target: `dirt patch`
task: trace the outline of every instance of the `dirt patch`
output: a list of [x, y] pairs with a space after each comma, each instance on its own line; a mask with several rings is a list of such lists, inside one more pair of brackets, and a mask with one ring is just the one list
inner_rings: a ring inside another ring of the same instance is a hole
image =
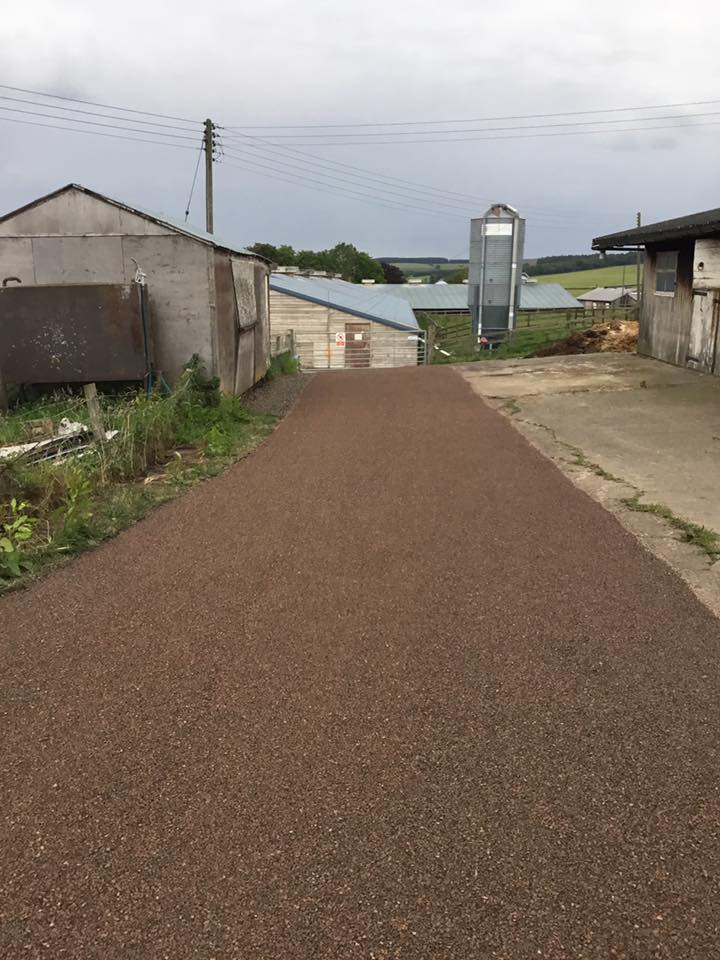
[[597, 324], [586, 330], [575, 332], [565, 339], [534, 352], [534, 357], [610, 352], [636, 353], [639, 329], [639, 322], [629, 320], [613, 320], [608, 322]]
[[243, 398], [243, 402], [248, 409], [257, 413], [268, 413], [278, 417], [284, 417], [292, 408], [313, 374], [299, 373], [279, 375], [272, 379], [264, 381], [246, 394]]

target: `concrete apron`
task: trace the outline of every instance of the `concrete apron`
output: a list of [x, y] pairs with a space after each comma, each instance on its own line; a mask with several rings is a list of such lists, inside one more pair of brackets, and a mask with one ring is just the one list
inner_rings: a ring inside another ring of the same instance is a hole
[[600, 354], [508, 361], [488, 361], [454, 366], [476, 393], [507, 416], [535, 447], [551, 459], [572, 481], [612, 512], [650, 551], [667, 562], [685, 580], [704, 603], [720, 617], [720, 562], [713, 563], [702, 550], [682, 540], [682, 533], [656, 514], [632, 511], [623, 501], [637, 498], [641, 504], [658, 504], [670, 509], [675, 516], [720, 533], [720, 379], [631, 354]]

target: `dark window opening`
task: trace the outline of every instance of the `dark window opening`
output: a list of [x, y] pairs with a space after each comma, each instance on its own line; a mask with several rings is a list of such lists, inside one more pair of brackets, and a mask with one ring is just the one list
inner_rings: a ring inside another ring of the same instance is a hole
[[676, 287], [678, 256], [678, 251], [662, 251], [657, 253], [656, 264], [655, 291], [659, 293], [674, 293]]

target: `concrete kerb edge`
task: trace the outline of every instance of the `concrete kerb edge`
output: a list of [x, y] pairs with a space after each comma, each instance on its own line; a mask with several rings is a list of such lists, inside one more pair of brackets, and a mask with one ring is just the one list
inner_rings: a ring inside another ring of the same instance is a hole
[[483, 401], [501, 414], [543, 455], [554, 463], [573, 483], [606, 509], [652, 554], [669, 566], [689, 587], [698, 598], [716, 617], [720, 618], [720, 562], [713, 563], [701, 549], [682, 540], [680, 533], [661, 517], [651, 513], [633, 511], [624, 501], [642, 497], [642, 491], [633, 485], [604, 471], [601, 465], [592, 462], [582, 450], [558, 438], [554, 430], [522, 416], [522, 398], [495, 398], [484, 396]]

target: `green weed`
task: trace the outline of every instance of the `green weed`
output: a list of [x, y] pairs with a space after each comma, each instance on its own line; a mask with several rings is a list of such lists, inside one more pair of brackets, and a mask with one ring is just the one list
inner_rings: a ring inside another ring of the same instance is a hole
[[27, 513], [30, 504], [24, 501], [19, 503], [15, 497], [10, 502], [7, 518], [0, 523], [0, 579], [20, 577], [27, 563], [22, 556], [22, 548], [31, 538], [38, 520]]
[[299, 361], [291, 352], [287, 351], [272, 358], [270, 366], [266, 375], [266, 380], [272, 380], [279, 376], [297, 373], [299, 369]]
[[720, 535], [705, 527], [686, 520], [675, 515], [670, 508], [664, 505], [655, 503], [640, 503], [640, 494], [633, 497], [623, 499], [622, 503], [629, 509], [636, 512], [651, 513], [663, 519], [673, 527], [681, 532], [683, 541], [695, 545], [706, 553], [713, 560], [720, 559]]

